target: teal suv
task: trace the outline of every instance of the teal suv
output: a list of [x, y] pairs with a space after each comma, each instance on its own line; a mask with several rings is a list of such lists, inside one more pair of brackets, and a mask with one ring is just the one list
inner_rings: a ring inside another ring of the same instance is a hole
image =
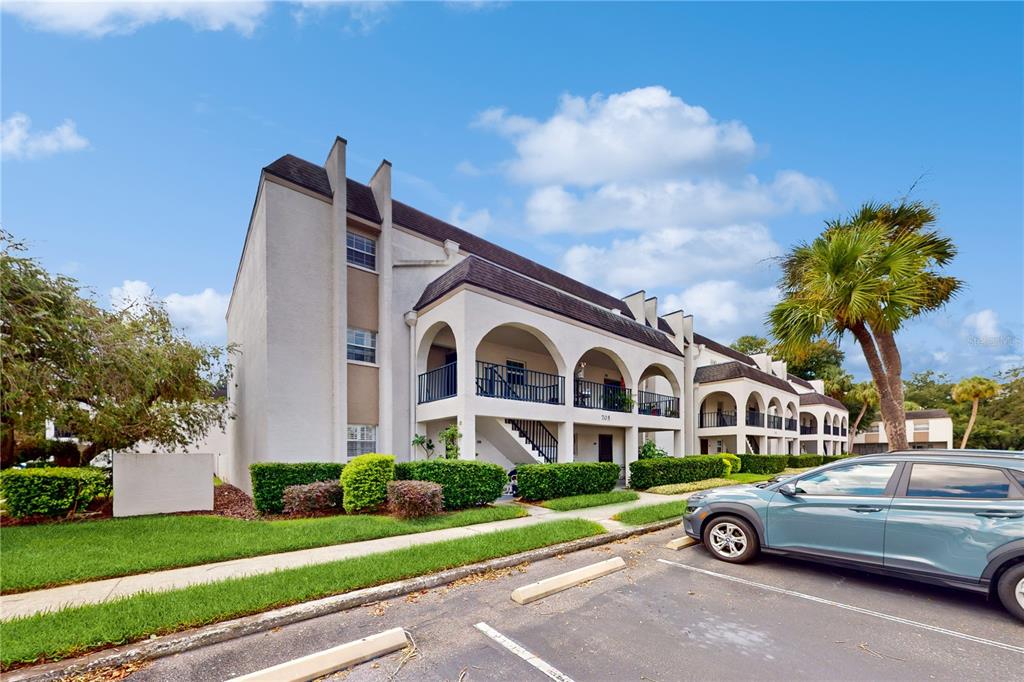
[[683, 521], [686, 534], [701, 541], [714, 558], [733, 563], [747, 563], [761, 552], [794, 556], [974, 591], [997, 597], [1012, 614], [1024, 621], [1024, 452], [921, 450], [845, 458], [798, 475], [758, 486], [735, 486], [694, 493]]

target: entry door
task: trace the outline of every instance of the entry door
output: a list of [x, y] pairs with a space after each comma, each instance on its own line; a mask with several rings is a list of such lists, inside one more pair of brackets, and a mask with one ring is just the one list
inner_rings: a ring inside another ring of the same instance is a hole
[[896, 462], [865, 462], [830, 469], [794, 480], [796, 494], [788, 496], [776, 491], [770, 501], [767, 519], [767, 545], [774, 549], [809, 552], [817, 555], [851, 559], [877, 564], [882, 564], [886, 519], [896, 485], [896, 473], [899, 466]]
[[599, 434], [598, 439], [598, 462], [613, 462], [613, 436], [609, 434]]

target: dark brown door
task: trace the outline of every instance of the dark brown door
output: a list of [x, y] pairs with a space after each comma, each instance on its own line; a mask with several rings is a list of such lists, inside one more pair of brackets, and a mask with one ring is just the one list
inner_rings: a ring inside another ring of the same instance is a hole
[[599, 434], [598, 447], [598, 454], [599, 462], [613, 462], [613, 437], [609, 434]]

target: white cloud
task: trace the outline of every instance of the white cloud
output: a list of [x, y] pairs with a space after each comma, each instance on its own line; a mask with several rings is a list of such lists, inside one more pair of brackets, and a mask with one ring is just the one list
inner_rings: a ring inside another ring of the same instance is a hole
[[3, 11], [16, 16], [34, 29], [67, 34], [81, 34], [92, 37], [130, 34], [147, 25], [163, 21], [179, 21], [187, 23], [196, 30], [222, 31], [229, 28], [249, 37], [261, 22], [269, 8], [270, 2], [208, 0], [140, 2], [136, 1], [108, 2], [30, 2], [15, 0], [3, 2]]
[[580, 244], [568, 249], [562, 259], [562, 269], [569, 276], [583, 280], [598, 288], [621, 295], [637, 290], [664, 287], [677, 288], [692, 285], [725, 272], [755, 276], [769, 272], [767, 259], [780, 254], [780, 248], [762, 224], [728, 226], [714, 230], [700, 230], [685, 228], [666, 228], [646, 233], [632, 239], [617, 239], [607, 246]]
[[453, 208], [450, 214], [449, 222], [468, 231], [478, 235], [482, 235], [489, 229], [493, 222], [492, 217], [488, 209], [481, 209], [467, 214], [463, 203], [459, 202]]
[[667, 296], [664, 302], [664, 310], [681, 309], [688, 314], [693, 314], [699, 322], [701, 331], [726, 338], [731, 338], [760, 326], [766, 313], [779, 299], [779, 292], [775, 287], [749, 288], [734, 280], [708, 280], [689, 287], [680, 293]]
[[[207, 288], [196, 294], [186, 294], [173, 293], [163, 298], [163, 302], [172, 321], [176, 326], [184, 328], [187, 332], [198, 337], [211, 338], [223, 337], [225, 333], [225, 315], [229, 299], [229, 295], [219, 293], [211, 288]], [[156, 298], [153, 289], [147, 282], [138, 280], [125, 280], [122, 285], [113, 287], [109, 293], [111, 306], [116, 309], [123, 309], [135, 302]]]
[[0, 155], [7, 159], [34, 159], [53, 155], [61, 152], [78, 151], [89, 148], [89, 141], [77, 132], [76, 124], [72, 119], [66, 119], [51, 131], [37, 132], [31, 130], [31, 118], [25, 114], [19, 112], [12, 115], [0, 124]]
[[967, 336], [976, 338], [980, 340], [994, 340], [1000, 336], [1000, 330], [998, 316], [994, 310], [990, 309], [984, 309], [970, 314], [965, 317], [962, 323], [962, 330]]
[[539, 232], [593, 233], [618, 229], [647, 230], [653, 226], [692, 225], [714, 226], [795, 211], [815, 213], [835, 198], [829, 184], [794, 171], [781, 171], [770, 184], [761, 183], [755, 176], [748, 176], [736, 185], [717, 179], [653, 181], [645, 184], [609, 183], [595, 190], [576, 193], [559, 186], [545, 186], [534, 191], [526, 202], [526, 221]]
[[477, 126], [494, 130], [513, 139], [519, 156], [507, 165], [510, 177], [530, 184], [570, 184], [588, 186], [609, 182], [655, 178], [717, 168], [749, 160], [755, 152], [754, 140], [745, 126], [737, 121], [718, 122], [702, 107], [689, 105], [663, 87], [653, 86], [607, 96], [596, 94], [587, 99], [569, 95], [563, 95], [554, 116], [543, 122], [510, 114], [503, 108], [491, 108], [481, 113], [474, 122]]

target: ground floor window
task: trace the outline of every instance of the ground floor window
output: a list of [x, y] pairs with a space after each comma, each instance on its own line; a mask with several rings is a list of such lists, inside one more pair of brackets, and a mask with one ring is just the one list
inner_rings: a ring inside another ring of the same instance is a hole
[[347, 430], [347, 455], [349, 459], [363, 454], [376, 452], [377, 428], [375, 425], [348, 425]]

